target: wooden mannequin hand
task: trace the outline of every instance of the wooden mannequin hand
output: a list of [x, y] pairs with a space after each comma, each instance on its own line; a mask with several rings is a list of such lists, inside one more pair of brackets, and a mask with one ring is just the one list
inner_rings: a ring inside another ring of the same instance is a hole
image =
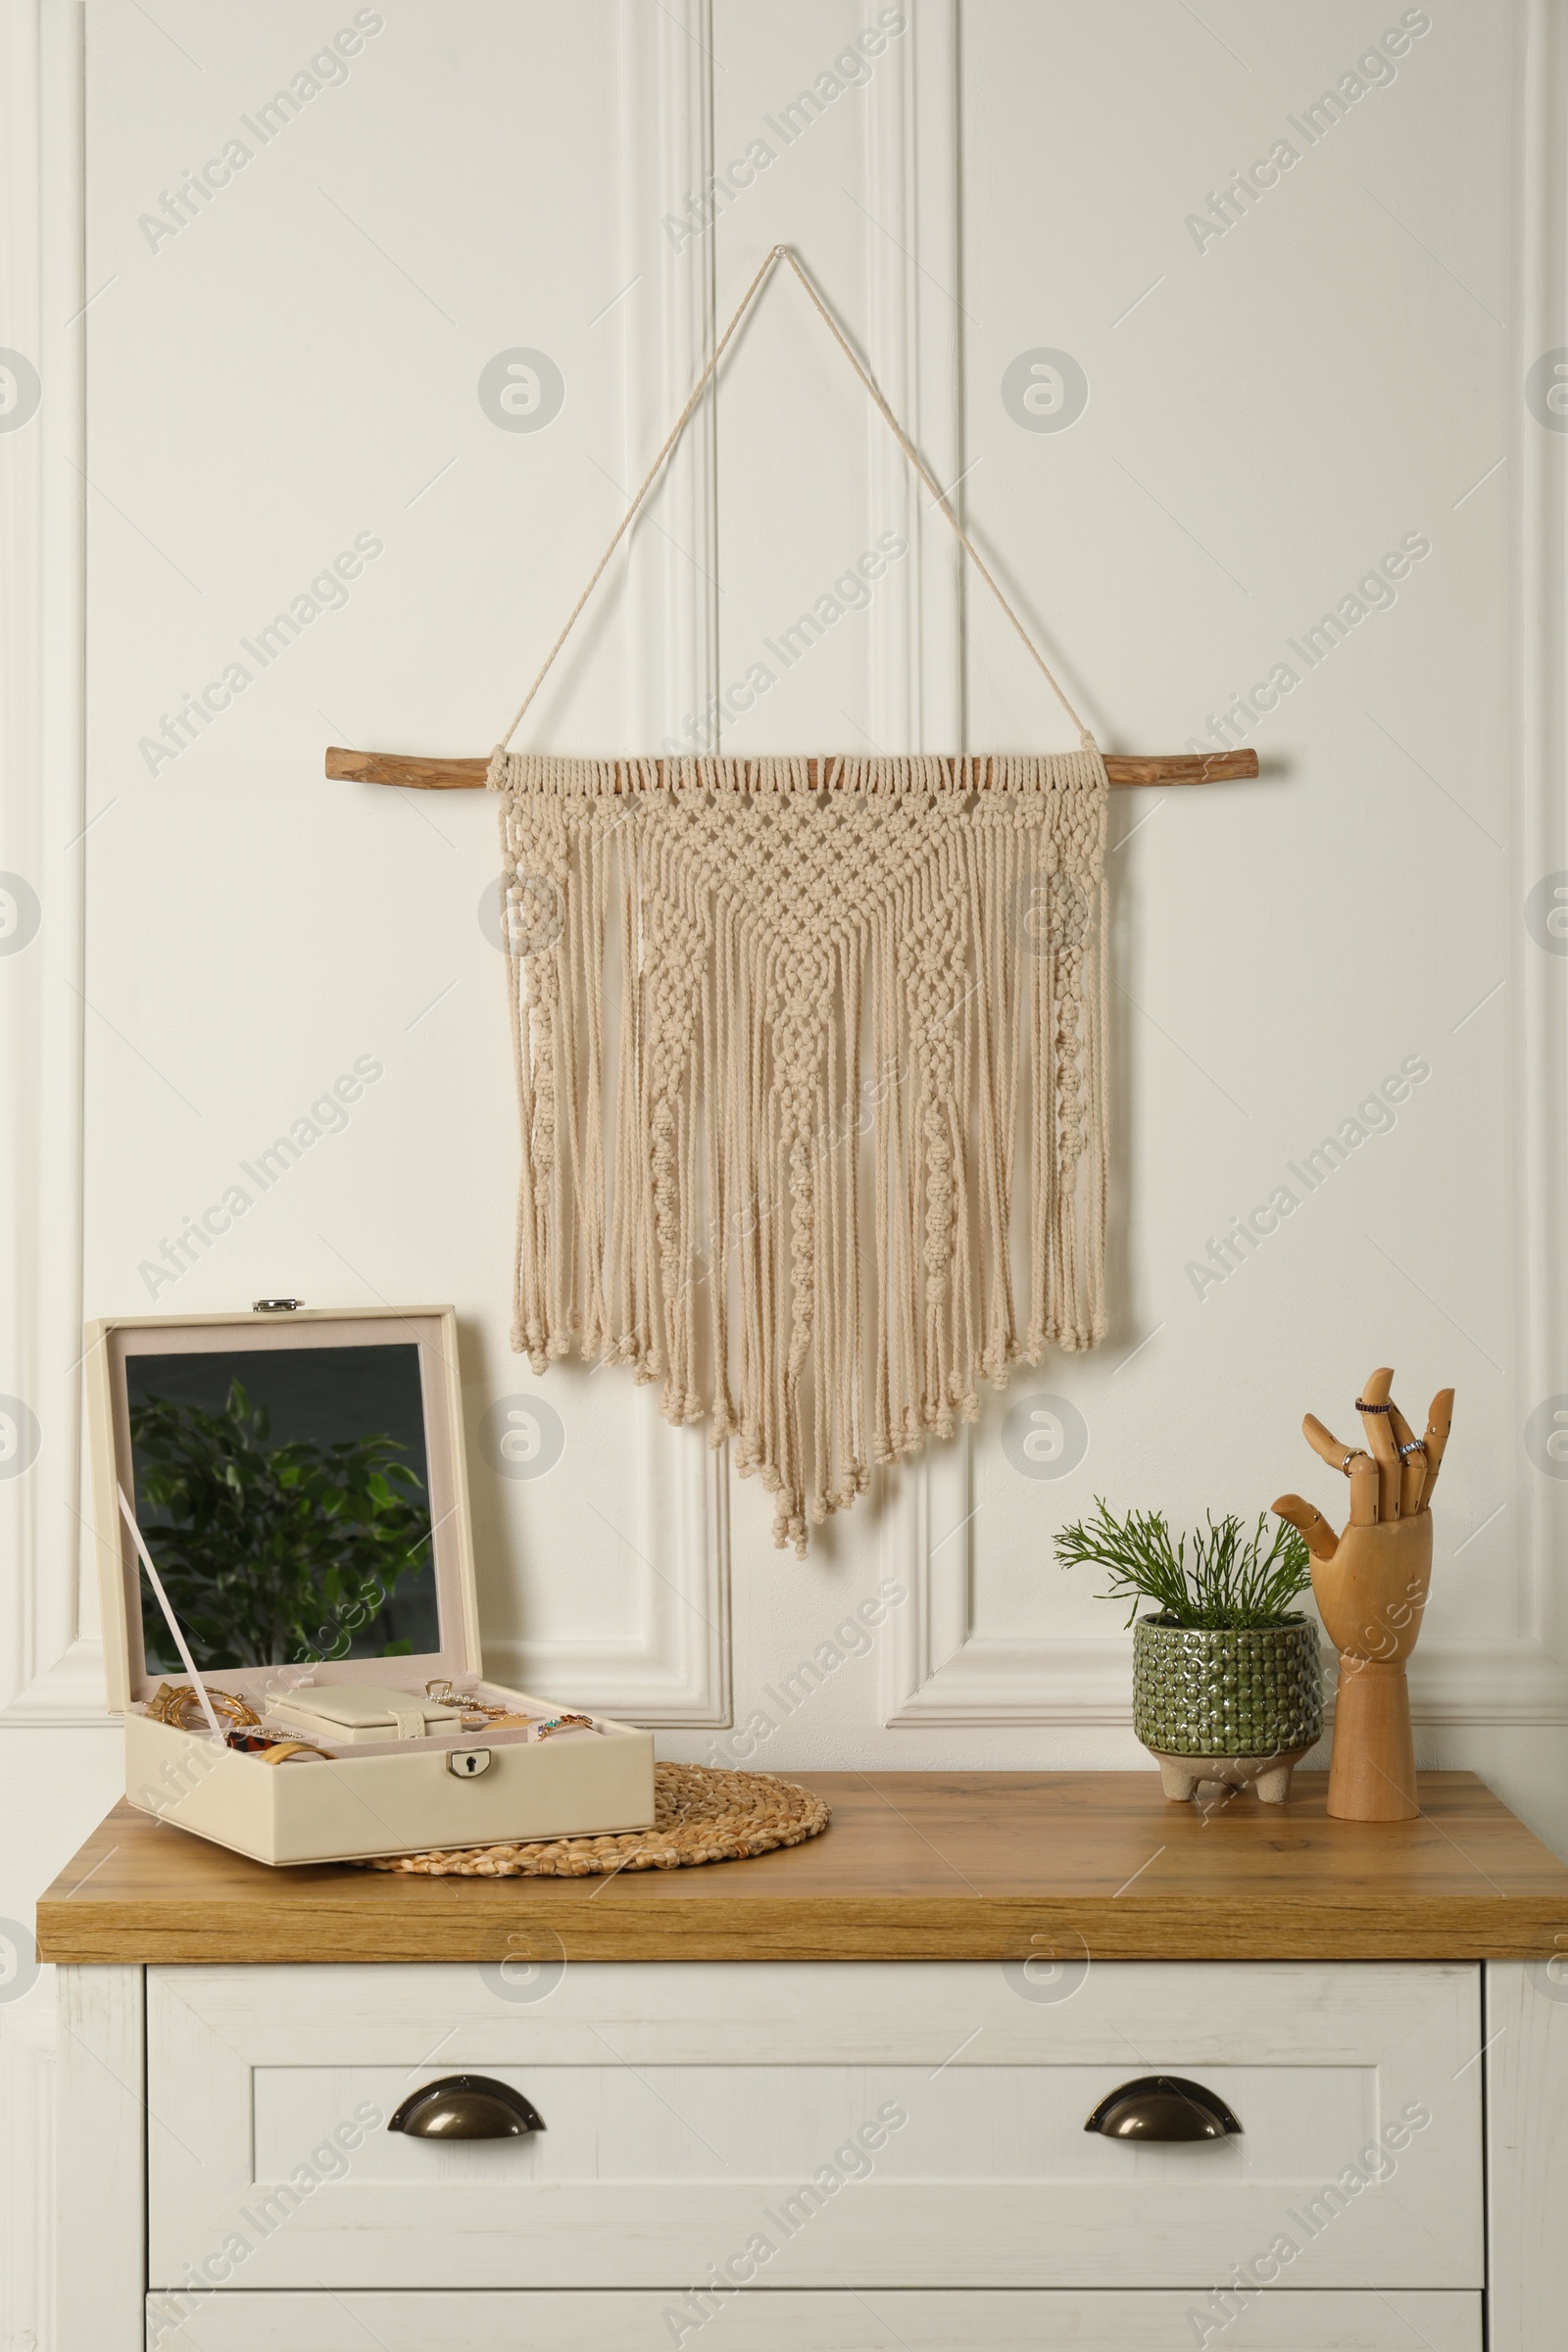
[[1351, 1480], [1350, 1519], [1338, 1539], [1318, 1511], [1297, 1494], [1281, 1495], [1272, 1508], [1301, 1532], [1313, 1555], [1312, 1587], [1326, 1630], [1343, 1656], [1382, 1662], [1403, 1661], [1415, 1645], [1430, 1582], [1432, 1555], [1430, 1501], [1451, 1423], [1452, 1389], [1434, 1397], [1424, 1440], [1417, 1442], [1391, 1397], [1393, 1371], [1382, 1367], [1370, 1376], [1358, 1400], [1370, 1451], [1344, 1447], [1315, 1416], [1307, 1415], [1302, 1428], [1313, 1449]]
[[[1432, 1569], [1432, 1520], [1429, 1511], [1387, 1525], [1346, 1528], [1331, 1557], [1312, 1559], [1312, 1586], [1322, 1621], [1341, 1657], [1365, 1662], [1403, 1662], [1415, 1646], [1427, 1598]], [[1283, 1517], [1295, 1517], [1287, 1506], [1298, 1498], [1283, 1497], [1274, 1507]]]
[[1450, 1428], [1453, 1390], [1441, 1391], [1433, 1400], [1425, 1437], [1417, 1442], [1391, 1397], [1393, 1371], [1383, 1367], [1371, 1375], [1358, 1401], [1369, 1449], [1345, 1448], [1313, 1415], [1306, 1415], [1302, 1430], [1316, 1452], [1350, 1479], [1350, 1519], [1338, 1537], [1316, 1508], [1295, 1494], [1278, 1497], [1272, 1509], [1301, 1532], [1312, 1555], [1312, 1584], [1321, 1618], [1341, 1657], [1341, 1682], [1329, 1797], [1329, 1813], [1356, 1819], [1410, 1819], [1417, 1809], [1404, 1666], [1417, 1642], [1433, 1568], [1430, 1501]]

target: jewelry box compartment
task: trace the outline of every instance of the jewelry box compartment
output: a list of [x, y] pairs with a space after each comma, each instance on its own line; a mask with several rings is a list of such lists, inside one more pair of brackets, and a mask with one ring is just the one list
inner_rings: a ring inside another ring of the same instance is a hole
[[88, 1327], [87, 1372], [109, 1703], [124, 1717], [127, 1798], [162, 1819], [270, 1865], [361, 1860], [455, 1847], [613, 1834], [653, 1825], [654, 1739], [647, 1730], [484, 1681], [478, 1628], [455, 1311], [441, 1306], [113, 1319]]
[[[653, 1734], [603, 1716], [592, 1717], [593, 1729], [542, 1740], [517, 1730], [476, 1732], [368, 1746], [297, 1750], [273, 1766], [266, 1754], [216, 1746], [209, 1737], [155, 1720], [133, 1704], [125, 1716], [126, 1794], [135, 1806], [266, 1864], [359, 1860], [449, 1847], [520, 1842], [646, 1828], [653, 1822]], [[482, 1693], [544, 1723], [561, 1714], [541, 1700], [486, 1684]]]

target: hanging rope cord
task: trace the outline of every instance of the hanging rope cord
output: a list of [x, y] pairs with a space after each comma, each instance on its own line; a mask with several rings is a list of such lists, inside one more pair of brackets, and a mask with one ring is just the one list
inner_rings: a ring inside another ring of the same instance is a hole
[[1001, 586], [958, 520], [943, 491], [830, 312], [792, 248], [781, 243], [769, 251], [717, 342], [687, 400], [493, 755], [503, 755], [720, 364], [722, 356], [778, 262], [786, 261], [889, 427], [1075, 728], [1084, 749], [1097, 749], [1093, 737]]

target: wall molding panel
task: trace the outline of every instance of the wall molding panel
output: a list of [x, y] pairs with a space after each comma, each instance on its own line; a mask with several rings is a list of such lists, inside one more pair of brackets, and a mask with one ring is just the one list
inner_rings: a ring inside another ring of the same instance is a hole
[[7, 407], [37, 399], [36, 414], [0, 437], [0, 505], [6, 515], [7, 562], [0, 575], [0, 791], [4, 819], [3, 865], [21, 881], [8, 886], [2, 927], [12, 939], [35, 925], [35, 935], [0, 961], [0, 1128], [6, 1139], [0, 1209], [5, 1256], [0, 1286], [0, 1725], [102, 1724], [104, 1710], [96, 1642], [80, 1638], [80, 1427], [82, 1054], [84, 377], [82, 10], [62, 0], [7, 0], [0, 18], [5, 239], [0, 244], [0, 307], [5, 342], [36, 370], [36, 385], [8, 368]]
[[[864, 267], [867, 293], [864, 357], [895, 414], [945, 488], [961, 470], [958, 16], [956, 0], [922, 0], [903, 37], [884, 52], [867, 100]], [[963, 626], [966, 558], [883, 420], [866, 403], [865, 424], [870, 525], [900, 530], [909, 543], [910, 559], [899, 571], [896, 595], [884, 595], [873, 610], [869, 687], [872, 736], [890, 749], [947, 751], [963, 749]]]
[[[25, 1139], [5, 1219], [10, 1273], [0, 1302], [0, 1397], [16, 1395], [41, 1427], [37, 1458], [24, 1475], [0, 1480], [0, 1544], [23, 1568], [0, 1596], [0, 1724], [25, 1728], [103, 1725], [102, 1652], [95, 1632], [91, 1531], [81, 1514], [80, 1334], [84, 548], [83, 15], [66, 0], [5, 0], [7, 208], [15, 232], [0, 257], [10, 336], [36, 355], [45, 392], [33, 424], [0, 440], [17, 559], [4, 575], [4, 732], [0, 734], [8, 862], [24, 872], [45, 908], [37, 939], [0, 976], [24, 983], [2, 991], [7, 1133]], [[622, 0], [619, 129], [621, 278], [633, 288], [619, 323], [626, 480], [637, 479], [706, 356], [712, 333], [712, 239], [695, 238], [677, 255], [660, 220], [683, 190], [702, 188], [713, 147], [710, 0], [689, 0], [654, 13]], [[724, 1459], [697, 1455], [690, 1433], [668, 1429], [627, 1385], [628, 1447], [639, 1464], [637, 1549], [648, 1565], [638, 1623], [620, 1641], [494, 1645], [541, 1689], [569, 1690], [652, 1723], [725, 1724], [729, 1715], [729, 1559]], [[627, 744], [643, 745], [702, 709], [716, 674], [716, 443], [710, 404], [692, 421], [661, 493], [662, 532], [639, 526], [623, 577]], [[5, 1445], [29, 1443], [30, 1423], [6, 1421]]]
[[[652, 1393], [612, 1372], [631, 1466], [629, 1528], [616, 1506], [617, 1534], [639, 1562], [641, 1590], [636, 1624], [605, 1638], [494, 1641], [486, 1645], [487, 1670], [523, 1689], [657, 1726], [717, 1727], [731, 1722], [728, 1447], [710, 1448], [705, 1429], [674, 1429], [658, 1414]], [[714, 238], [695, 235], [677, 249], [662, 220], [706, 188], [714, 154], [711, 0], [678, 0], [651, 11], [638, 0], [618, 0], [619, 285], [630, 289], [617, 308], [624, 429], [620, 472], [628, 492], [640, 481], [706, 361], [714, 333]], [[704, 714], [718, 680], [717, 436], [711, 391], [688, 424], [661, 482], [599, 591], [622, 613], [625, 748], [645, 752]]]
[[[1522, 1434], [1527, 1415], [1547, 1396], [1568, 1394], [1568, 1246], [1563, 1223], [1568, 1185], [1568, 960], [1543, 952], [1523, 922], [1524, 900], [1541, 879], [1568, 868], [1568, 436], [1545, 429], [1524, 398], [1527, 375], [1544, 354], [1568, 344], [1568, 31], [1552, 0], [1522, 0], [1516, 23], [1517, 166], [1510, 368], [1513, 702], [1513, 1028], [1518, 1220], [1515, 1251], [1516, 1416]], [[1544, 1479], [1529, 1464], [1521, 1442], [1517, 1471], [1522, 1521], [1520, 1615], [1537, 1643], [1558, 1659], [1568, 1658], [1568, 1483]]]
[[[22, 1569], [0, 1606], [0, 1723], [41, 1725], [97, 1722], [98, 1649], [82, 1623], [78, 1492], [79, 1184], [62, 1188], [45, 1170], [79, 1161], [82, 561], [82, 381], [81, 16], [52, 0], [18, 0], [4, 12], [9, 102], [6, 314], [19, 348], [30, 337], [45, 389], [37, 419], [0, 444], [19, 557], [6, 578], [4, 774], [10, 858], [46, 909], [37, 938], [5, 971], [7, 1127], [26, 1139], [10, 1204], [0, 1388], [38, 1418], [38, 1456], [24, 1475], [0, 1481], [0, 1535]], [[866, 94], [866, 348], [879, 378], [944, 480], [962, 470], [958, 19], [954, 0], [917, 11]], [[690, 380], [714, 327], [713, 238], [696, 236], [677, 254], [662, 217], [709, 175], [714, 144], [710, 0], [652, 13], [622, 0], [622, 270], [632, 289], [620, 327], [629, 475]], [[937, 1462], [904, 1480], [889, 1508], [923, 1596], [905, 1630], [888, 1721], [1117, 1721], [1105, 1693], [1121, 1672], [1116, 1642], [988, 1642], [966, 1630], [939, 1656], [982, 1571], [970, 1534], [951, 1537], [934, 1556], [916, 1536], [950, 1474]], [[1568, 858], [1564, 785], [1564, 448], [1515, 400], [1510, 453], [1515, 523], [1516, 885], [1520, 896]], [[716, 432], [705, 403], [662, 491], [667, 533], [639, 528], [625, 585], [628, 741], [658, 739], [703, 708], [716, 678]], [[1568, 1382], [1560, 1204], [1568, 1186], [1568, 1020], [1561, 970], [1519, 930], [1514, 980], [1521, 1216], [1527, 1243], [1516, 1303], [1519, 1416]], [[916, 557], [871, 617], [871, 710], [877, 739], [926, 745], [962, 740], [963, 582], [956, 550], [874, 415], [866, 416], [871, 511], [906, 529]], [[722, 1721], [728, 1557], [722, 1479], [689, 1470], [671, 1432], [656, 1482], [680, 1497], [682, 1566], [659, 1559], [642, 1626], [615, 1654], [585, 1644], [620, 1696], [687, 1722]], [[1568, 1503], [1520, 1457], [1519, 1637], [1488, 1654], [1417, 1652], [1417, 1705], [1427, 1722], [1568, 1721], [1560, 1559]], [[1568, 330], [1563, 30], [1546, 0], [1521, 0], [1514, 381]], [[577, 1651], [520, 1643], [532, 1670], [575, 1671]], [[670, 1631], [672, 1609], [703, 1628], [696, 1650]], [[33, 1443], [25, 1424], [6, 1444]]]
[[600, 1640], [489, 1641], [485, 1645], [486, 1673], [516, 1688], [653, 1726], [721, 1727], [731, 1722], [729, 1493], [728, 1447], [711, 1448], [702, 1428], [673, 1429], [656, 1413], [651, 1393], [627, 1384], [634, 1524], [618, 1532], [644, 1569], [640, 1622], [632, 1631]]
[[[1511, 1496], [1521, 1518], [1518, 1633], [1489, 1645], [1422, 1643], [1410, 1666], [1413, 1719], [1424, 1727], [1568, 1724], [1568, 1489], [1536, 1476], [1523, 1451], [1522, 1421], [1540, 1398], [1568, 1389], [1568, 1252], [1561, 1205], [1568, 1197], [1568, 964], [1541, 953], [1516, 924], [1515, 1102], [1523, 1233], [1516, 1304], [1520, 1443]], [[1568, 342], [1568, 35], [1549, 0], [1525, 0], [1519, 18], [1514, 95], [1520, 124], [1512, 423], [1516, 794], [1513, 870], [1516, 907], [1537, 879], [1568, 864], [1568, 440], [1541, 429], [1521, 397], [1525, 373], [1543, 351]], [[975, 1591], [984, 1566], [974, 1503], [974, 1437], [970, 1430], [902, 1470], [885, 1490], [883, 1571], [907, 1583], [911, 1600], [896, 1617], [881, 1650], [882, 1716], [887, 1728], [1131, 1724], [1129, 1641], [985, 1637], [975, 1632]], [[944, 6], [914, 16], [899, 77], [889, 74], [872, 110], [870, 205], [900, 242], [868, 234], [874, 365], [891, 400], [945, 483], [965, 466], [958, 375], [964, 314], [933, 291], [960, 280], [959, 53], [956, 10]], [[941, 566], [933, 529], [962, 557], [917, 484], [906, 526], [921, 555], [905, 581], [906, 611], [877, 639], [878, 716], [890, 741], [930, 749], [959, 739], [965, 582]], [[891, 471], [873, 440], [871, 477], [879, 498], [894, 499]]]
[[[83, 564], [82, 14], [64, 0], [7, 0], [7, 335], [36, 351], [44, 395], [36, 419], [0, 440], [15, 559], [4, 579], [4, 713], [0, 741], [9, 866], [33, 884], [45, 914], [35, 941], [0, 968], [6, 1127], [24, 1142], [6, 1204], [7, 1279], [0, 1287], [0, 1396], [19, 1397], [39, 1422], [38, 1457], [24, 1475], [0, 1479], [0, 1544], [20, 1568], [0, 1597], [0, 1726], [101, 1724], [101, 1673], [79, 1503], [80, 1185], [56, 1173], [80, 1163]], [[866, 357], [942, 481], [963, 470], [960, 62], [956, 0], [930, 0], [887, 51], [866, 96], [863, 251]], [[635, 479], [699, 368], [714, 329], [714, 237], [695, 236], [677, 254], [663, 217], [705, 186], [713, 159], [712, 0], [654, 11], [620, 0], [620, 337], [626, 481]], [[883, 1651], [883, 1719], [890, 1724], [1126, 1722], [1125, 1645], [1116, 1641], [998, 1641], [973, 1631], [984, 1545], [953, 1502], [974, 1477], [968, 1440], [892, 1482], [880, 1539], [890, 1571], [911, 1579], [912, 1604]], [[628, 1446], [640, 1466], [633, 1542], [647, 1564], [638, 1623], [610, 1641], [498, 1643], [519, 1679], [579, 1689], [655, 1723], [710, 1725], [729, 1720], [728, 1469], [627, 1395]], [[1542, 875], [1568, 867], [1565, 438], [1544, 430], [1518, 396], [1512, 401], [1516, 904]], [[717, 680], [717, 436], [711, 400], [695, 416], [661, 493], [660, 529], [638, 524], [621, 585], [627, 743], [658, 742], [705, 708]], [[1543, 954], [1517, 924], [1512, 971], [1521, 1250], [1515, 1303], [1517, 1419], [1568, 1385], [1562, 1200], [1568, 1196], [1568, 1012], [1561, 960]], [[879, 742], [928, 748], [964, 742], [964, 582], [960, 553], [879, 420], [866, 412], [870, 517], [906, 531], [913, 558], [869, 614], [869, 728]], [[1513, 1468], [1517, 1632], [1482, 1650], [1422, 1645], [1412, 1675], [1418, 1720], [1430, 1724], [1568, 1723], [1568, 1607], [1559, 1564], [1568, 1539], [1568, 1492], [1536, 1473], [1521, 1449]], [[1522, 0], [1517, 16], [1518, 165], [1512, 383], [1568, 335], [1568, 149], [1564, 28], [1547, 0]]]
[[[1131, 1725], [1131, 1640], [985, 1637], [974, 1631], [974, 1596], [979, 1568], [973, 1433], [965, 1428], [950, 1446], [931, 1450], [904, 1472], [884, 1518], [884, 1573], [907, 1584], [911, 1602], [893, 1617], [881, 1650], [883, 1719], [888, 1728], [960, 1727], [966, 1725]], [[1414, 1654], [1409, 1674], [1414, 1721], [1425, 1727], [1568, 1723], [1568, 1674], [1539, 1639], [1525, 1638], [1486, 1645], [1423, 1643]]]
[[[713, 166], [712, 0], [677, 0], [651, 11], [635, 0], [619, 0], [621, 283], [631, 288], [619, 310], [624, 426], [623, 480], [628, 496], [645, 472], [705, 364], [714, 336], [714, 237], [696, 234], [677, 248], [662, 221], [704, 191]], [[718, 681], [717, 433], [710, 386], [606, 580], [623, 602], [627, 682], [625, 749], [644, 752], [679, 730], [687, 714], [701, 715]]]

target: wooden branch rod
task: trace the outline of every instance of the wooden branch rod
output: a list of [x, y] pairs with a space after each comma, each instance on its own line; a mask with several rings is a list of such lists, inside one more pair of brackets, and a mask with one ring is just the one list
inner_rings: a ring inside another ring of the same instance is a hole
[[[483, 789], [488, 760], [373, 753], [331, 747], [325, 753], [325, 777], [424, 790]], [[1114, 786], [1193, 786], [1214, 782], [1256, 778], [1259, 772], [1256, 751], [1248, 749], [1204, 755], [1104, 755], [1108, 782]], [[808, 762], [812, 784], [817, 784], [825, 762], [813, 758]], [[989, 762], [979, 761], [979, 783], [989, 784]], [[667, 762], [655, 762], [662, 785]]]

